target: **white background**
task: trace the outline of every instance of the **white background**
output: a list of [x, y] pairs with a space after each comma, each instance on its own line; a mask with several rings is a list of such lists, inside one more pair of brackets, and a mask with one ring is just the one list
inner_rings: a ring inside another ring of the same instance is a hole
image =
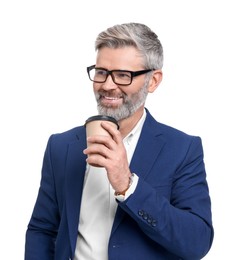
[[0, 5], [0, 151], [0, 204], [1, 212], [0, 217], [1, 259], [23, 259], [25, 234], [26, 229], [36, 197], [39, 184], [42, 159], [48, 137], [51, 133], [61, 132], [78, 125], [83, 124], [85, 119], [96, 112], [95, 102], [91, 83], [87, 78], [86, 67], [95, 63], [94, 40], [99, 32], [117, 23], [128, 22], [141, 22], [146, 24], [158, 34], [164, 47], [165, 56], [164, 79], [157, 91], [148, 97], [147, 106], [157, 120], [180, 129], [188, 133], [201, 136], [203, 141], [206, 165], [212, 203], [215, 237], [212, 249], [204, 259], [239, 259], [237, 237], [239, 232], [238, 197], [238, 126], [239, 50], [238, 27], [239, 21], [237, 1], [187, 0], [107, 1], [53, 1], [49, 0], [33, 1], [22, 1], [1, 0]]

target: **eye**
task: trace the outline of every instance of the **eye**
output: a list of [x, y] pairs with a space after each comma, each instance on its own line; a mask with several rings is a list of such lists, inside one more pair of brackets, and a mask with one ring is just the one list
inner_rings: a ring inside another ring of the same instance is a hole
[[95, 75], [98, 76], [105, 76], [107, 73], [107, 71], [102, 69], [95, 69]]
[[129, 80], [127, 79], [131, 78], [131, 74], [129, 72], [125, 71], [119, 71], [115, 72], [115, 77], [122, 79]]

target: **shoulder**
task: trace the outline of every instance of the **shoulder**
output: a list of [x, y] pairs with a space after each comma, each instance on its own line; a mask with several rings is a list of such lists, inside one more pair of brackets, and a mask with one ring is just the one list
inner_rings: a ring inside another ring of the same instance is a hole
[[146, 110], [147, 114], [145, 122], [145, 126], [152, 129], [161, 134], [172, 135], [180, 136], [183, 137], [188, 138], [186, 137], [191, 137], [194, 135], [191, 135], [181, 130], [158, 121], [153, 117], [147, 109]]
[[167, 143], [175, 143], [173, 144], [185, 143], [183, 144], [194, 142], [201, 142], [201, 138], [198, 136], [192, 135], [185, 132], [181, 130], [163, 123], [159, 122], [152, 116], [148, 110], [145, 111], [147, 111], [147, 115], [145, 123], [145, 130], [150, 133], [160, 137], [164, 139]]
[[85, 127], [83, 126], [79, 126], [72, 128], [63, 132], [55, 133], [50, 136], [48, 142], [52, 144], [52, 145], [61, 146], [67, 145], [70, 143], [76, 142], [80, 140], [85, 140], [86, 136], [85, 131]]
[[149, 139], [149, 135], [154, 135], [153, 139], [155, 143], [157, 142], [164, 147], [164, 152], [167, 156], [168, 159], [173, 157], [175, 161], [182, 162], [186, 157], [193, 158], [199, 157], [203, 159], [203, 148], [202, 141], [200, 136], [192, 135], [171, 126], [161, 123], [157, 121], [148, 113], [145, 123], [145, 129], [144, 134], [142, 130], [142, 138], [145, 142]]

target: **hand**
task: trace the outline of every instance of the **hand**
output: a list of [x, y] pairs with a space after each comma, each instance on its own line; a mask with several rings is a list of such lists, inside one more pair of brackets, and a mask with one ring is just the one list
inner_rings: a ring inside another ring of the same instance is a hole
[[106, 122], [102, 122], [101, 126], [107, 131], [109, 132], [110, 136], [101, 136], [99, 135], [88, 137], [86, 141], [92, 144], [82, 152], [87, 155], [91, 155], [87, 159], [87, 163], [94, 165], [98, 165], [106, 169], [109, 181], [115, 191], [120, 192], [124, 190], [128, 187], [129, 183], [129, 178], [131, 175], [127, 158], [127, 154], [125, 149], [120, 131], [116, 129], [110, 124]]

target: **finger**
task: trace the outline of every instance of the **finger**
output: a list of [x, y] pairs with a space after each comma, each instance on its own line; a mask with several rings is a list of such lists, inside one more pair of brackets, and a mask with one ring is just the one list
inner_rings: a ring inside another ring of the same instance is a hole
[[109, 132], [109, 133], [112, 137], [115, 142], [118, 143], [122, 141], [122, 139], [121, 134], [119, 130], [115, 128], [115, 126], [108, 122], [102, 122], [101, 125], [105, 130]]
[[106, 158], [105, 158], [102, 156], [98, 154], [92, 154], [87, 157], [86, 162], [90, 165], [100, 167], [105, 167], [106, 163]]
[[100, 144], [105, 146], [110, 149], [113, 149], [114, 144], [115, 146], [115, 142], [112, 138], [112, 136], [94, 135], [96, 136], [91, 136], [87, 138], [87, 142], [89, 145], [96, 144]]
[[109, 148], [107, 148], [107, 146], [101, 144], [95, 143], [93, 143], [89, 145], [83, 152], [85, 154], [89, 155], [93, 154], [97, 154], [101, 155], [105, 157], [106, 157], [108, 153], [109, 155]]

